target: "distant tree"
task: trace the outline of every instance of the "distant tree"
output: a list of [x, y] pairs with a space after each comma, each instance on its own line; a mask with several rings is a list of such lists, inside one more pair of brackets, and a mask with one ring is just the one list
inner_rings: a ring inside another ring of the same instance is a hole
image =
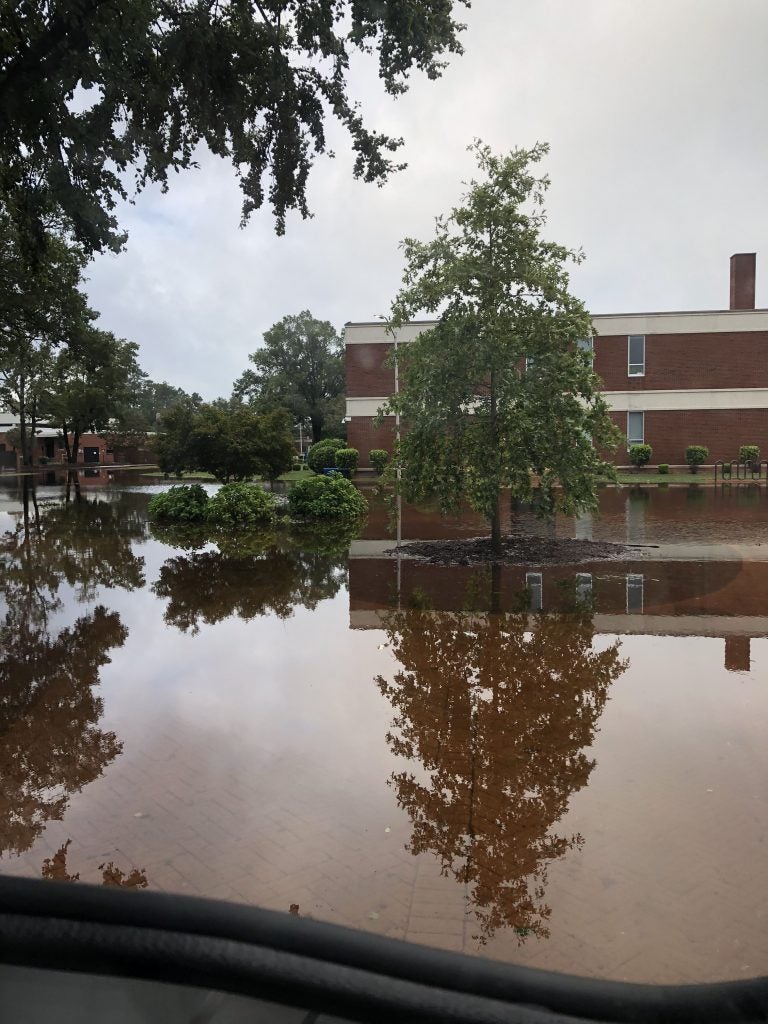
[[156, 439], [156, 451], [160, 467], [164, 472], [180, 474], [184, 470], [208, 472], [222, 482], [245, 480], [260, 476], [272, 481], [291, 467], [293, 455], [289, 415], [282, 409], [262, 414], [242, 405], [231, 407], [224, 401], [206, 404], [196, 408], [188, 401], [173, 408], [161, 420], [162, 434]]
[[34, 451], [29, 439], [34, 436], [44, 393], [49, 385], [55, 347], [87, 328], [97, 316], [88, 306], [81, 289], [84, 260], [78, 250], [55, 232], [46, 232], [35, 260], [23, 251], [17, 230], [10, 217], [0, 210], [0, 405], [19, 418], [22, 464], [31, 465]]
[[234, 385], [234, 395], [260, 409], [287, 408], [297, 423], [309, 421], [313, 442], [319, 441], [328, 427], [338, 428], [343, 418], [345, 381], [342, 340], [329, 322], [316, 320], [307, 310], [295, 316], [286, 316], [264, 334], [264, 346], [248, 356], [256, 369], [247, 369]]
[[[314, 157], [326, 150], [326, 122], [331, 114], [349, 133], [355, 153], [354, 176], [381, 184], [396, 167], [390, 156], [402, 142], [367, 129], [347, 88], [349, 61], [354, 52], [377, 52], [379, 76], [391, 95], [405, 91], [409, 72], [415, 67], [434, 79], [441, 74], [445, 53], [461, 53], [451, 9], [458, 0], [353, 0], [248, 0], [236, 3], [200, 3], [189, 0], [123, 0], [119, 3], [21, 0], [5, 5], [0, 28], [0, 197], [33, 239], [50, 211], [60, 211], [88, 250], [121, 245], [113, 212], [117, 201], [127, 195], [126, 172], [134, 168], [137, 189], [155, 181], [166, 187], [169, 172], [193, 166], [198, 145], [204, 142], [214, 154], [231, 160], [244, 195], [243, 221], [268, 199], [282, 234], [288, 209], [307, 217], [306, 182]], [[78, 86], [86, 89], [87, 104], [72, 103]]]
[[64, 440], [68, 463], [76, 463], [80, 437], [86, 431], [106, 429], [114, 419], [121, 415], [130, 396], [132, 380], [140, 372], [137, 363], [138, 345], [115, 338], [112, 333], [91, 327], [82, 332], [56, 354], [48, 390], [44, 402], [45, 414], [60, 426]]
[[160, 427], [163, 415], [179, 404], [189, 402], [195, 409], [203, 404], [203, 398], [196, 392], [189, 394], [181, 388], [173, 386], [165, 382], [155, 382], [143, 374], [130, 400], [129, 412], [142, 419], [145, 430], [154, 431]]
[[436, 326], [399, 348], [400, 391], [384, 404], [383, 414], [400, 413], [408, 427], [390, 469], [401, 469], [403, 490], [408, 500], [438, 499], [444, 511], [457, 509], [464, 498], [490, 521], [493, 551], [502, 552], [499, 495], [507, 487], [515, 499], [531, 500], [537, 492], [539, 512], [548, 516], [559, 510], [568, 514], [596, 507], [598, 475], [612, 472], [598, 451], [615, 447], [621, 437], [612, 422], [589, 356], [576, 342], [592, 335], [591, 319], [582, 302], [570, 294], [566, 262], [580, 262], [581, 254], [542, 239], [545, 216], [542, 206], [548, 178], [535, 176], [529, 167], [548, 153], [545, 144], [499, 157], [478, 142], [474, 148], [483, 179], [471, 182], [461, 205], [437, 220], [435, 240], [425, 243], [406, 238], [404, 286], [393, 304], [391, 326], [394, 331], [423, 310], [438, 316]]

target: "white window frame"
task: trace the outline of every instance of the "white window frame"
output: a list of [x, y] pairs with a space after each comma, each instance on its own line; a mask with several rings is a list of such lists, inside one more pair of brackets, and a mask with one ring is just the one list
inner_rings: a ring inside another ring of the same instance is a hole
[[576, 342], [577, 349], [581, 351], [588, 351], [590, 354], [590, 363], [591, 367], [594, 367], [594, 336], [589, 336], [589, 337], [577, 339]]
[[530, 603], [529, 608], [531, 612], [541, 611], [543, 608], [543, 573], [526, 573], [526, 586], [530, 593]]
[[[645, 431], [644, 410], [628, 410], [627, 413], [626, 430], [628, 451], [632, 445], [645, 443]], [[641, 438], [639, 439], [630, 437], [630, 416], [642, 416], [642, 425]]]
[[[646, 335], [627, 335], [627, 359], [628, 377], [641, 377], [645, 376], [646, 358]], [[637, 339], [642, 339], [643, 351], [642, 363], [632, 363], [630, 359], [631, 345], [632, 338]]]
[[[644, 575], [640, 574], [628, 574], [626, 578], [626, 610], [627, 614], [644, 614]], [[633, 597], [632, 607], [630, 607], [630, 592]]]

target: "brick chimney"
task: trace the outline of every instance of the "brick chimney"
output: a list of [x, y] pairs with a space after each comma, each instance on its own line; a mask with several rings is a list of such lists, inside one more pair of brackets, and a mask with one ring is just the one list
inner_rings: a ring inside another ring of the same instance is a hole
[[755, 301], [756, 253], [739, 253], [731, 256], [730, 261], [730, 310], [755, 309]]

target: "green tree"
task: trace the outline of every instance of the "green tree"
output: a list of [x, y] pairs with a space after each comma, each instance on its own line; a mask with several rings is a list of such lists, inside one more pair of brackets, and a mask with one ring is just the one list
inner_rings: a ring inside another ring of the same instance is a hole
[[[232, 161], [244, 195], [243, 220], [268, 200], [282, 233], [287, 210], [295, 209], [307, 217], [306, 184], [313, 158], [327, 149], [326, 124], [329, 113], [349, 131], [355, 155], [354, 176], [381, 184], [396, 167], [391, 156], [401, 141], [367, 129], [347, 88], [349, 60], [356, 51], [378, 53], [378, 73], [388, 93], [403, 93], [411, 68], [422, 69], [429, 78], [439, 77], [446, 52], [461, 52], [451, 8], [461, 0], [353, 0], [250, 0], [221, 4], [198, 0], [79, 0], [20, 0], [5, 5], [0, 25], [0, 198], [32, 238], [50, 211], [61, 211], [79, 240], [91, 251], [121, 244], [114, 215], [116, 200], [127, 195], [126, 172], [134, 167], [137, 189], [152, 181], [166, 185], [169, 172], [194, 165], [196, 147], [203, 142], [216, 155]], [[77, 89], [85, 90], [84, 102], [73, 101]]]
[[281, 411], [260, 415], [246, 407], [231, 409], [218, 405], [205, 405], [193, 416], [189, 445], [189, 459], [192, 468], [210, 473], [223, 482], [249, 479], [255, 476], [264, 476], [271, 480], [290, 468], [293, 452], [287, 413]]
[[175, 405], [161, 415], [158, 425], [159, 432], [154, 442], [155, 452], [160, 469], [165, 473], [180, 475], [186, 470], [194, 469], [191, 442], [192, 430], [197, 410], [194, 404], [187, 399]]
[[45, 392], [50, 382], [55, 347], [84, 329], [97, 316], [89, 309], [81, 289], [84, 260], [80, 251], [54, 232], [45, 233], [35, 261], [24, 252], [17, 231], [10, 217], [0, 210], [0, 405], [19, 417], [22, 464], [31, 465], [34, 453], [30, 440], [34, 435]]
[[343, 419], [345, 382], [343, 343], [330, 322], [316, 320], [308, 310], [293, 316], [286, 316], [264, 334], [264, 346], [248, 356], [256, 369], [247, 369], [235, 383], [234, 395], [260, 408], [284, 407], [289, 410], [296, 423], [310, 422], [313, 442], [318, 442], [327, 426], [338, 427]]
[[473, 146], [483, 179], [470, 182], [463, 204], [437, 220], [435, 240], [425, 243], [406, 238], [404, 284], [393, 305], [391, 327], [395, 331], [421, 311], [439, 315], [436, 325], [399, 349], [400, 391], [384, 405], [383, 414], [400, 413], [407, 427], [392, 467], [401, 470], [403, 491], [410, 501], [437, 497], [444, 511], [456, 510], [464, 497], [490, 521], [493, 551], [501, 554], [500, 491], [508, 487], [515, 499], [532, 500], [537, 489], [541, 514], [572, 513], [597, 506], [597, 475], [613, 472], [598, 452], [616, 446], [620, 436], [611, 421], [589, 355], [576, 342], [592, 335], [591, 319], [582, 302], [570, 294], [566, 263], [580, 261], [581, 254], [541, 238], [546, 219], [542, 203], [549, 179], [535, 176], [530, 168], [548, 152], [546, 144], [500, 157], [478, 142]]
[[45, 414], [61, 427], [69, 463], [76, 463], [80, 437], [85, 431], [106, 429], [123, 411], [131, 393], [133, 379], [140, 373], [137, 361], [138, 345], [118, 339], [110, 332], [91, 327], [81, 332], [56, 354], [52, 370], [50, 386], [45, 399]]

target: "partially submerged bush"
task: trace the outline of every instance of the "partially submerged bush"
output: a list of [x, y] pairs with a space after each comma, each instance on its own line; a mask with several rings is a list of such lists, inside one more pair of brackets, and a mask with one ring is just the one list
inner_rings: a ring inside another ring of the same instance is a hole
[[349, 518], [361, 516], [367, 509], [367, 501], [357, 488], [348, 480], [337, 473], [326, 476], [313, 476], [307, 479], [298, 481], [291, 489], [288, 496], [289, 510], [294, 516], [318, 519]]
[[307, 455], [307, 461], [311, 469], [318, 473], [322, 473], [325, 468], [334, 468], [336, 464], [335, 459], [337, 450], [346, 449], [346, 442], [337, 438], [329, 438], [320, 441], [311, 447]]
[[168, 490], [153, 496], [149, 503], [148, 510], [150, 518], [181, 523], [202, 521], [206, 516], [207, 508], [210, 500], [204, 488], [199, 484], [173, 486]]
[[274, 496], [258, 486], [241, 482], [234, 482], [223, 485], [215, 495], [210, 499], [207, 511], [207, 520], [217, 526], [254, 525], [271, 522], [274, 518], [276, 507]]
[[756, 445], [742, 445], [739, 450], [739, 462], [754, 463], [759, 462], [760, 458], [760, 448]]
[[658, 473], [664, 475], [669, 474], [669, 464], [662, 463], [658, 465]]
[[335, 454], [335, 463], [336, 467], [342, 470], [348, 470], [351, 472], [356, 472], [359, 460], [359, 452], [357, 449], [344, 447], [337, 450]]
[[634, 444], [630, 446], [629, 452], [630, 462], [639, 468], [643, 467], [648, 464], [652, 456], [652, 447], [647, 444]]
[[695, 474], [698, 470], [698, 466], [705, 462], [709, 454], [709, 449], [701, 445], [691, 445], [686, 448], [685, 459], [690, 468], [691, 473]]
[[389, 460], [389, 455], [387, 451], [382, 449], [374, 449], [369, 451], [369, 462], [378, 475], [381, 475], [384, 471]]

